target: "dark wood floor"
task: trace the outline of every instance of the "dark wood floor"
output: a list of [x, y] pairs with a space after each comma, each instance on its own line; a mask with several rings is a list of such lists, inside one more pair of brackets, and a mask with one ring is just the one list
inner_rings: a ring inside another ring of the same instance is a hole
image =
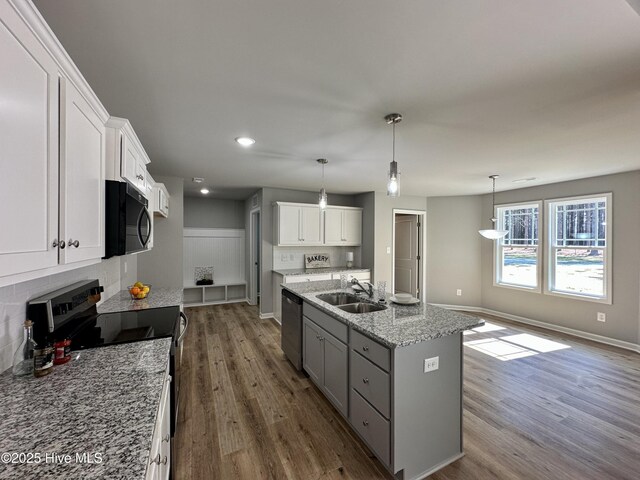
[[[434, 480], [491, 479], [563, 479], [634, 480], [640, 477], [640, 355], [539, 329], [524, 327], [484, 316], [499, 329], [465, 335], [464, 410], [464, 442], [465, 457], [430, 477]], [[182, 370], [183, 406], [179, 417], [177, 479], [392, 479], [337, 413], [305, 376], [296, 372], [283, 356], [279, 346], [279, 327], [271, 320], [260, 320], [256, 308], [242, 304], [187, 309], [191, 322], [186, 338]]]

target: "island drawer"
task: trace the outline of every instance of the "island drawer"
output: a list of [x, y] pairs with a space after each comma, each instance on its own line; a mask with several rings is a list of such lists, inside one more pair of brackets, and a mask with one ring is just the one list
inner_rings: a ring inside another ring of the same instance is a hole
[[386, 418], [389, 418], [390, 410], [390, 375], [356, 352], [352, 351], [350, 366], [350, 372], [351, 386], [355, 389]]
[[359, 353], [387, 372], [390, 370], [390, 350], [386, 347], [351, 328], [351, 340], [350, 344], [352, 349]]
[[347, 325], [305, 302], [303, 303], [303, 315], [311, 320], [341, 341], [346, 344], [348, 336], [348, 329]]
[[376, 455], [385, 465], [389, 465], [390, 461], [390, 423], [381, 415], [355, 390], [351, 388], [350, 395], [350, 404], [351, 408], [350, 419], [351, 424], [355, 429], [363, 438]]

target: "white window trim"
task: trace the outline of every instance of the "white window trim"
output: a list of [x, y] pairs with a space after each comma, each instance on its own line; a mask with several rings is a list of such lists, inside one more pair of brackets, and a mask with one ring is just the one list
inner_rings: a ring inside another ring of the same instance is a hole
[[[547, 258], [545, 264], [546, 271], [544, 277], [544, 294], [554, 296], [611, 305], [613, 300], [612, 281], [612, 252], [613, 248], [612, 223], [612, 193], [599, 193], [569, 197], [564, 197], [544, 200], [546, 217], [549, 219], [549, 223], [545, 222], [545, 253]], [[552, 253], [553, 247], [553, 239], [556, 226], [551, 222], [555, 217], [551, 211], [553, 203], [575, 202], [595, 198], [606, 198], [606, 247], [595, 247], [603, 249], [603, 255], [605, 279], [604, 286], [604, 297], [598, 297], [554, 290], [551, 289], [554, 274]]]
[[499, 260], [500, 262], [500, 239], [494, 242], [493, 280], [493, 286], [498, 287], [541, 294], [542, 292], [543, 251], [544, 247], [543, 243], [544, 237], [544, 219], [543, 204], [542, 200], [530, 201], [495, 205], [493, 214], [494, 218], [498, 218], [498, 209], [503, 208], [515, 208], [534, 205], [538, 207], [538, 238], [536, 266], [536, 280], [537, 286], [533, 287], [508, 283], [504, 283], [498, 282]]

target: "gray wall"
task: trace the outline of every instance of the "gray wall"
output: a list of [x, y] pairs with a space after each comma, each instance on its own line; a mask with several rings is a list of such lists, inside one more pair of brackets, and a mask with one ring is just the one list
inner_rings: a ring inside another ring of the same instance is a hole
[[244, 201], [229, 200], [221, 199], [213, 199], [201, 197], [184, 197], [184, 227], [201, 228], [216, 228], [245, 229], [244, 205]]
[[[288, 202], [311, 203], [317, 203], [318, 199], [318, 192], [268, 188], [262, 188], [261, 211], [262, 248], [261, 252], [262, 262], [262, 292], [260, 309], [261, 313], [273, 313], [273, 301], [272, 296], [269, 291], [272, 287], [273, 283], [272, 277], [273, 263], [274, 228], [274, 210], [273, 203], [277, 201]], [[357, 206], [354, 195], [341, 195], [328, 193], [329, 205], [352, 206]]]
[[138, 277], [141, 281], [146, 282], [158, 287], [183, 288], [183, 179], [175, 177], [158, 177], [154, 180], [165, 184], [170, 196], [168, 218], [154, 217], [154, 246], [151, 251], [138, 254]]
[[355, 206], [363, 208], [362, 225], [361, 267], [371, 269], [372, 279], [374, 275], [375, 253], [375, 192], [368, 192], [355, 196]]
[[[609, 305], [493, 286], [493, 248], [491, 240], [482, 241], [482, 307], [604, 336], [634, 343], [640, 343], [640, 313], [639, 308], [640, 280], [640, 171], [599, 177], [496, 193], [496, 204], [613, 192], [613, 236], [612, 263], [613, 304]], [[482, 218], [491, 218], [491, 196], [486, 194], [483, 199], [483, 209]], [[606, 312], [606, 323], [596, 321], [596, 312]]]
[[247, 284], [247, 298], [251, 294], [250, 289], [251, 274], [250, 270], [252, 266], [251, 263], [251, 237], [250, 239], [251, 231], [251, 212], [255, 207], [252, 206], [252, 199], [256, 194], [258, 198], [258, 204], [257, 208], [261, 209], [262, 201], [262, 190], [259, 190], [248, 197], [243, 203], [243, 217], [246, 241], [245, 242], [245, 277]]
[[393, 229], [394, 218], [393, 213], [393, 209], [402, 209], [427, 211], [427, 197], [407, 196], [402, 195], [396, 198], [391, 198], [385, 193], [380, 193], [376, 192], [374, 201], [375, 209], [375, 233], [374, 256], [374, 277], [375, 282], [382, 281], [387, 281], [387, 291], [391, 291], [392, 269], [392, 254], [387, 252], [387, 247], [392, 247]]
[[[482, 237], [478, 234], [482, 221], [482, 196], [459, 196], [457, 197], [429, 197], [427, 211], [427, 301], [434, 303], [473, 306], [482, 306], [482, 266], [481, 255]], [[456, 289], [462, 289], [462, 296], [456, 296]]]

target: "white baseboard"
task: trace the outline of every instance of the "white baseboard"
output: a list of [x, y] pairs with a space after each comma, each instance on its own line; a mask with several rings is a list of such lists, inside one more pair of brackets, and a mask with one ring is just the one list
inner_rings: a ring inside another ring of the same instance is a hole
[[275, 319], [274, 313], [272, 312], [270, 313], [261, 313], [259, 314], [259, 318], [262, 320], [271, 318]]
[[579, 330], [561, 326], [516, 315], [506, 313], [481, 307], [443, 304], [432, 304], [441, 308], [483, 313], [500, 317], [520, 323], [531, 325], [593, 341], [613, 346], [640, 353], [640, 344], [637, 344]]

